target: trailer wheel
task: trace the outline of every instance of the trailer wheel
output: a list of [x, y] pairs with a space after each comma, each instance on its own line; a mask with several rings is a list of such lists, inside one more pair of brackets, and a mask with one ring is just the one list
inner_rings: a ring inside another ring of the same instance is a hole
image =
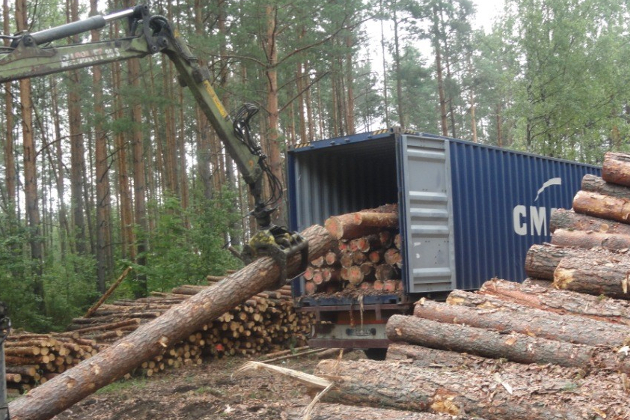
[[369, 348], [364, 350], [366, 357], [372, 360], [385, 360], [387, 352], [387, 348]]

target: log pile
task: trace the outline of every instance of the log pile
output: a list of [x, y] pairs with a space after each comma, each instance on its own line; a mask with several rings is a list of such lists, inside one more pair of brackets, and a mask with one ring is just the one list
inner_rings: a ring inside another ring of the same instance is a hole
[[586, 175], [582, 181], [582, 189], [574, 197], [572, 210], [559, 209], [552, 213], [550, 227], [553, 234], [551, 244], [533, 246], [528, 252], [525, 264], [526, 272], [531, 278], [549, 280], [554, 288], [622, 299], [630, 299], [628, 272], [630, 267], [630, 181], [630, 158], [626, 155], [615, 153], [606, 153], [601, 178], [593, 175]]
[[12, 394], [25, 392], [65, 371], [97, 353], [99, 346], [95, 341], [86, 339], [77, 339], [56, 333], [52, 334], [41, 334], [13, 333], [7, 337], [5, 344], [5, 351], [8, 391]]
[[[206, 288], [205, 286], [183, 285], [173, 289], [171, 293], [154, 292], [150, 297], [133, 300], [122, 299], [109, 304], [103, 304], [88, 317], [75, 318], [66, 332], [52, 335], [19, 334], [10, 336], [6, 344], [7, 366], [9, 388], [21, 393], [27, 391], [75, 365], [159, 316], [175, 305], [183, 302]], [[175, 344], [164, 353], [142, 363], [134, 373], [150, 376], [166, 369], [202, 363], [204, 358], [239, 355], [250, 356], [277, 351], [290, 345], [303, 346], [306, 342], [306, 336], [311, 330], [313, 314], [294, 312], [290, 287], [286, 286], [276, 291], [259, 293], [240, 305], [233, 308], [182, 341]], [[222, 277], [208, 276], [208, 283], [213, 284], [223, 279]]]
[[581, 190], [575, 197], [572, 210], [556, 210], [551, 219], [552, 243], [533, 246], [528, 253], [525, 266], [529, 278], [523, 284], [497, 279], [486, 282], [477, 293], [458, 290], [451, 292], [445, 303], [420, 299], [412, 316], [394, 315], [387, 322], [387, 336], [392, 342], [385, 362], [363, 361], [322, 361], [315, 373], [333, 383], [320, 399], [327, 402], [391, 408], [418, 412], [489, 419], [621, 419], [630, 418], [630, 288], [630, 155], [607, 154], [601, 178], [590, 175], [584, 177]]
[[[312, 323], [312, 314], [297, 314], [293, 308], [290, 286], [286, 286], [276, 291], [258, 293], [242, 304], [221, 315], [211, 323], [204, 325], [201, 330], [189, 335], [187, 339], [175, 344], [164, 354], [142, 364], [139, 371], [148, 377], [168, 367], [176, 368], [184, 365], [201, 364], [204, 357], [217, 357], [237, 355], [248, 356], [281, 350], [289, 344], [304, 345]], [[133, 300], [118, 300], [110, 304], [103, 305], [88, 318], [76, 318], [68, 328], [67, 336], [91, 339], [102, 345], [108, 345], [136, 330], [140, 326], [158, 317], [175, 305], [204, 290], [208, 286], [183, 285], [175, 288], [169, 293], [154, 292], [150, 297]], [[221, 277], [208, 276], [208, 282], [212, 284], [222, 280]]]
[[363, 210], [359, 212], [330, 217], [325, 224], [327, 230], [337, 241], [327, 254], [311, 262], [303, 275], [305, 282], [305, 295], [346, 293], [353, 294], [357, 291], [361, 293], [395, 293], [402, 290], [401, 271], [402, 266], [401, 241], [398, 225], [398, 205], [386, 205], [375, 209]]
[[[412, 362], [415, 377], [424, 377], [425, 383], [440, 382], [423, 394], [428, 404], [422, 411], [444, 412], [435, 400], [444, 392], [450, 396], [451, 407], [450, 414], [465, 414], [488, 418], [627, 418], [630, 414], [630, 408], [621, 402], [630, 399], [630, 358], [627, 351], [630, 340], [630, 302], [535, 285], [527, 285], [496, 279], [486, 282], [477, 293], [458, 290], [451, 292], [445, 303], [422, 299], [416, 304], [413, 316], [393, 315], [387, 323], [387, 337], [395, 343], [389, 347], [385, 371], [391, 372], [398, 368], [391, 363]], [[483, 382], [495, 377], [494, 384], [486, 384], [487, 392], [476, 394], [475, 390], [484, 387]], [[570, 395], [561, 391], [563, 384], [572, 386]], [[391, 394], [402, 395], [397, 388]], [[410, 409], [407, 404], [399, 408]], [[563, 403], [551, 404], [555, 400]], [[365, 379], [357, 377], [357, 382]]]

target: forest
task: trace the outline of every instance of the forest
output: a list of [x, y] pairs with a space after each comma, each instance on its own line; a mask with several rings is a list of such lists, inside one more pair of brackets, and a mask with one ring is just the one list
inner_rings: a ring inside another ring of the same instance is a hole
[[[166, 17], [211, 74], [216, 92], [230, 113], [247, 101], [261, 109], [251, 126], [273, 170], [281, 179], [286, 149], [301, 143], [395, 126], [555, 157], [600, 165], [606, 151], [628, 151], [630, 108], [630, 6], [617, 0], [507, 0], [491, 28], [480, 28], [475, 23], [475, 6], [471, 0], [351, 0], [323, 2], [304, 0], [179, 0], [172, 2], [157, 0], [148, 5], [153, 13]], [[0, 300], [7, 303], [14, 326], [32, 331], [62, 330], [73, 317], [82, 314], [128, 266], [135, 268], [117, 292], [120, 296], [139, 297], [184, 283], [194, 284], [242, 264], [229, 250], [239, 250], [254, 229], [249, 194], [230, 157], [189, 91], [177, 82], [177, 72], [167, 58], [158, 55], [4, 83], [0, 103]], [[99, 14], [103, 15], [135, 6], [129, 0], [3, 1], [1, 71], [3, 56], [12, 51], [12, 34], [37, 31]], [[103, 28], [55, 42], [54, 46], [123, 38], [127, 29], [123, 19]], [[286, 217], [281, 207], [278, 216], [281, 221]]]

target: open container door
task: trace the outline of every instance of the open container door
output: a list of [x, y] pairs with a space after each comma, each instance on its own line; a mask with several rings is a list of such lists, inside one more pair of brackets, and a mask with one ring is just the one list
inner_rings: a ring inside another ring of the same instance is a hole
[[401, 225], [401, 234], [404, 239], [403, 253], [405, 286], [407, 293], [447, 292], [454, 289], [456, 284], [451, 176], [449, 149], [447, 140], [420, 135], [402, 134], [398, 140], [399, 180], [401, 194], [399, 198]]

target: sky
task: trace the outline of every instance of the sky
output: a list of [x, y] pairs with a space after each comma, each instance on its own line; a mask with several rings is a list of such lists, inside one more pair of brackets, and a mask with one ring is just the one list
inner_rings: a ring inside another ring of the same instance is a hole
[[497, 17], [501, 12], [503, 8], [504, 0], [473, 0], [477, 10], [475, 22], [478, 27], [483, 27], [488, 32], [491, 28], [493, 19]]

